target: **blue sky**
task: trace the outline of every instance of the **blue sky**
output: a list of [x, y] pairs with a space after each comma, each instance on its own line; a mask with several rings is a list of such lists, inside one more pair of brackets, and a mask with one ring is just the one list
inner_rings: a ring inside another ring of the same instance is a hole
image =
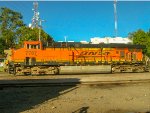
[[[79, 1], [39, 1], [39, 7], [40, 17], [45, 20], [47, 21], [42, 23], [43, 29], [55, 39], [53, 40], [59, 41], [63, 40], [64, 42], [64, 36], [67, 36], [67, 40], [81, 41], [82, 40], [90, 41], [90, 38], [95, 37], [101, 37], [108, 36], [112, 37], [115, 35], [114, 28], [114, 14], [113, 1], [83, 1], [85, 2]], [[131, 32], [135, 31], [138, 29], [142, 29], [146, 31], [148, 31], [150, 27], [150, 1], [144, 1], [146, 2], [138, 1], [118, 1], [117, 4], [118, 26], [118, 36], [123, 37], [129, 36], [128, 35], [128, 33]], [[19, 12], [23, 15], [23, 19], [26, 25], [27, 24], [31, 23], [31, 21], [33, 14], [32, 7], [33, 9], [33, 2], [31, 1], [0, 1], [0, 7], [7, 7], [14, 10]]]

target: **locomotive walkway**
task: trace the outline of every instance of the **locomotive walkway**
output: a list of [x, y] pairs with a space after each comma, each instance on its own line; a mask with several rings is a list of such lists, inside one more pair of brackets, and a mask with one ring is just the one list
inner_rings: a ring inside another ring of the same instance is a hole
[[123, 74], [117, 73], [119, 74], [115, 73], [117, 74], [94, 74], [82, 75], [65, 75], [47, 76], [18, 76], [6, 75], [0, 74], [0, 87], [34, 87], [57, 86], [61, 86], [78, 85], [100, 85], [109, 84], [113, 84], [117, 85], [118, 84], [122, 84], [137, 83], [150, 82], [150, 73], [121, 73]]

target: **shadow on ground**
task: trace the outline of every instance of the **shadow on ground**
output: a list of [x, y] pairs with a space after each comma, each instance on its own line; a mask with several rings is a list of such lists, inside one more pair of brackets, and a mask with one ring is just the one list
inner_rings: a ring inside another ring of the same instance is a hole
[[90, 108], [88, 106], [86, 107], [82, 107], [71, 113], [89, 113], [86, 111]]
[[[0, 112], [3, 113], [17, 113], [25, 111], [31, 109], [37, 105], [41, 104], [49, 100], [57, 99], [59, 96], [69, 92], [77, 88], [77, 84], [79, 81], [79, 79], [60, 79], [57, 81], [74, 81], [74, 84], [67, 86], [61, 86], [61, 85], [56, 86], [38, 87], [19, 87], [15, 88], [11, 87], [7, 88], [1, 88], [0, 91]], [[0, 79], [0, 83], [5, 81], [1, 80]], [[56, 78], [55, 81], [57, 80]], [[34, 81], [33, 79], [32, 81]], [[42, 81], [44, 81], [43, 79]], [[47, 81], [46, 79], [45, 81]], [[51, 81], [53, 81], [52, 79]]]
[[144, 112], [146, 111], [138, 112], [131, 111], [125, 110], [116, 109], [114, 110], [110, 110], [105, 113], [150, 113], [149, 111]]

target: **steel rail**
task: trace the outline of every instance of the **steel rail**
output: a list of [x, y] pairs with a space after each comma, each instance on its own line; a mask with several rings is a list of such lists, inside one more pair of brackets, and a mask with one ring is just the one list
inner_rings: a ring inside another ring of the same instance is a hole
[[140, 80], [126, 80], [110, 81], [97, 81], [81, 82], [67, 82], [55, 83], [57, 82], [53, 83], [48, 82], [50, 83], [47, 82], [47, 83], [42, 82], [44, 83], [39, 82], [38, 84], [38, 82], [34, 83], [29, 82], [23, 83], [0, 83], [0, 89], [7, 88], [23, 87], [48, 87], [63, 86], [72, 86], [87, 85], [118, 85], [129, 84], [144, 83], [150, 83], [150, 79], [144, 79]]

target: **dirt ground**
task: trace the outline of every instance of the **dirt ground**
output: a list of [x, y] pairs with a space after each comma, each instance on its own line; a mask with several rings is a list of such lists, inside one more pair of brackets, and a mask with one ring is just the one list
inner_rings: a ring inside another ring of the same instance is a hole
[[26, 113], [143, 113], [145, 112], [149, 113], [150, 109], [150, 83], [139, 83], [137, 84], [112, 85], [78, 85], [74, 84], [74, 86], [41, 87], [32, 87], [12, 88], [8, 88], [0, 89], [0, 113], [21, 113], [19, 112]]
[[71, 88], [66, 91], [63, 91], [59, 92], [60, 95], [52, 99], [50, 99], [41, 104], [34, 106], [32, 109], [24, 111], [24, 113], [51, 113], [129, 113], [146, 112], [150, 111], [150, 83], [146, 83], [148, 84], [137, 84], [116, 86], [116, 85], [95, 86], [87, 86], [75, 87]]
[[[129, 83], [112, 85], [108, 84], [94, 85], [79, 85], [75, 83], [71, 86], [60, 86], [38, 87], [32, 87], [4, 88], [0, 87], [0, 113], [150, 113], [150, 82], [142, 82], [140, 83]], [[0, 84], [5, 83], [10, 83], [16, 81], [23, 82], [19, 80], [35, 81], [50, 82], [54, 81], [57, 82], [64, 80], [65, 81], [75, 81], [77, 80], [82, 82], [91, 81], [91, 82], [98, 81], [115, 81], [117, 82], [121, 80], [127, 80], [131, 81], [138, 80], [142, 80], [142, 81], [150, 79], [150, 73], [134, 73], [116, 74], [110, 75], [111, 74], [106, 74], [72, 75], [50, 76], [12, 76], [6, 74], [0, 73]]]

